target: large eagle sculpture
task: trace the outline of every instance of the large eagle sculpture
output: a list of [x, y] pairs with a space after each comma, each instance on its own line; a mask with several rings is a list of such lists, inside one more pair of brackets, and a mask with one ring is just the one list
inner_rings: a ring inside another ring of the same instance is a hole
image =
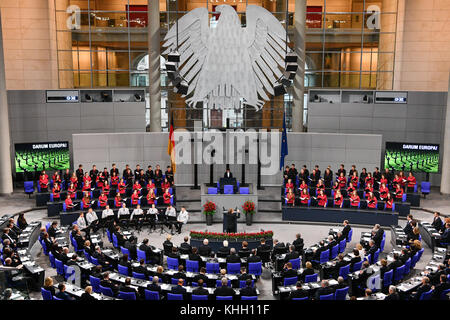
[[215, 8], [220, 14], [216, 27], [210, 29], [208, 21], [209, 17], [207, 8], [196, 8], [185, 15], [178, 20], [178, 29], [176, 24], [172, 26], [165, 37], [163, 46], [167, 48], [163, 54], [178, 52], [180, 60], [177, 71], [188, 87], [184, 95], [189, 106], [196, 107], [198, 102], [207, 102], [209, 107], [217, 109], [236, 108], [243, 102], [259, 110], [269, 98], [268, 94], [274, 95], [274, 88], [282, 77], [285, 66], [286, 50], [286, 31], [280, 22], [268, 11], [260, 6], [248, 5], [246, 11], [246, 27], [241, 27], [241, 22], [235, 10], [230, 5], [220, 5]]

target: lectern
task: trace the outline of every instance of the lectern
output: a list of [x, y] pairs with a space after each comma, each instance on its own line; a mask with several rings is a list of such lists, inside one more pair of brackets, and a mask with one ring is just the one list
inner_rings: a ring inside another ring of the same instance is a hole
[[240, 212], [238, 211], [234, 211], [231, 213], [225, 210], [223, 212], [223, 232], [230, 233], [236, 233], [237, 231], [237, 221], [240, 217]]

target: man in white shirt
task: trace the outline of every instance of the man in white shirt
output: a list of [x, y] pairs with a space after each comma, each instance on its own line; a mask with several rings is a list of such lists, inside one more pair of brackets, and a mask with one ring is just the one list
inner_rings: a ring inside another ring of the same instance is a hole
[[189, 214], [186, 210], [185, 207], [182, 207], [178, 216], [177, 219], [178, 224], [177, 225], [177, 230], [180, 235], [181, 233], [181, 231], [182, 225], [187, 223], [189, 218]]
[[128, 208], [127, 208], [125, 203], [123, 203], [121, 208], [118, 211], [118, 217], [119, 221], [125, 222], [125, 224], [128, 224], [128, 220], [130, 219], [130, 212]]
[[102, 220], [106, 223], [108, 221], [112, 220], [114, 216], [114, 213], [112, 209], [111, 210], [108, 204], [105, 209], [102, 212]]
[[85, 229], [87, 228], [87, 224], [85, 219], [84, 216], [83, 212], [81, 212], [78, 219], [77, 220], [77, 224], [80, 229], [80, 230], [85, 231], [86, 231]]
[[153, 203], [150, 209], [148, 209], [147, 213], [150, 224], [150, 229], [156, 230], [156, 221], [158, 221], [158, 216], [159, 212], [157, 208], [155, 206]]
[[176, 221], [177, 213], [176, 214], [176, 209], [170, 204], [169, 204], [166, 210], [165, 214], [168, 220], [166, 225], [169, 227], [167, 228], [171, 228], [171, 232], [173, 235], [173, 225]]
[[139, 204], [138, 204], [136, 208], [133, 211], [130, 218], [130, 222], [134, 222], [136, 226], [137, 229], [139, 230], [141, 227], [143, 219], [143, 215], [144, 213]]
[[85, 217], [88, 227], [93, 229], [94, 232], [98, 231], [97, 230], [99, 221], [96, 212], [91, 208], [89, 208], [88, 212], [87, 212]]

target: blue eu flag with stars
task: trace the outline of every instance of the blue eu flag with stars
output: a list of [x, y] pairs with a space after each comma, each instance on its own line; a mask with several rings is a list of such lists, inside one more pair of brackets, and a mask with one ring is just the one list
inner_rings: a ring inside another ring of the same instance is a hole
[[282, 140], [281, 150], [280, 159], [280, 170], [283, 170], [284, 166], [284, 159], [287, 154], [288, 156], [288, 151], [287, 134], [286, 127], [285, 114], [283, 114], [283, 121]]

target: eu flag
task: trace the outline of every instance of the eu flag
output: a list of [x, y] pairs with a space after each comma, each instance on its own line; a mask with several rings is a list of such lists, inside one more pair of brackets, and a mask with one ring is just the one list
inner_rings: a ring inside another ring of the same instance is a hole
[[286, 127], [285, 114], [283, 114], [283, 121], [282, 140], [281, 150], [280, 159], [280, 170], [283, 170], [284, 166], [284, 159], [287, 154], [288, 156], [288, 151], [287, 134]]

